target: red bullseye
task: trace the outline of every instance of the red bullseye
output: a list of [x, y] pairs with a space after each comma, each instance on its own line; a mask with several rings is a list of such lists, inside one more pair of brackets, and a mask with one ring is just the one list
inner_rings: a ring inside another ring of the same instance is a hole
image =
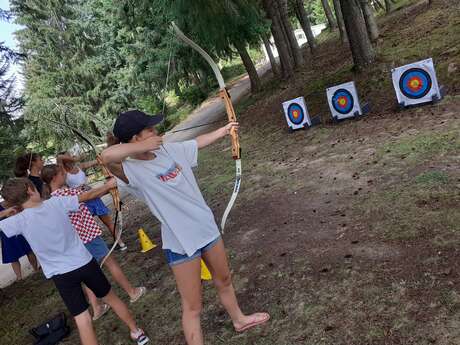
[[423, 82], [420, 77], [412, 77], [408, 82], [408, 83], [407, 87], [414, 92], [418, 92], [420, 90], [424, 87]]
[[339, 97], [338, 101], [337, 101], [339, 106], [343, 108], [346, 108], [348, 104], [348, 102], [347, 98], [342, 96], [343, 97]]

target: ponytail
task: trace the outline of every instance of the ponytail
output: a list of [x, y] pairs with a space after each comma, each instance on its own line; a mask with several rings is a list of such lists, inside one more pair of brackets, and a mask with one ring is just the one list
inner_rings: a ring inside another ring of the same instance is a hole
[[44, 166], [41, 172], [41, 178], [44, 183], [43, 185], [42, 192], [42, 198], [45, 199], [49, 199], [51, 196], [51, 185], [50, 187], [51, 182], [55, 176], [59, 173], [60, 169], [61, 169], [59, 165], [55, 164], [52, 164]]

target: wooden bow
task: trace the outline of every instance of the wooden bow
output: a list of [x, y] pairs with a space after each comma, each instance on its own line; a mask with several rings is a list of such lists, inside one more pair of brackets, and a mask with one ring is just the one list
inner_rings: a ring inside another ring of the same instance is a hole
[[[220, 90], [219, 95], [224, 102], [229, 122], [237, 122], [236, 116], [230, 95], [227, 89], [223, 78], [219, 68], [217, 65], [207, 52], [189, 38], [172, 22], [171, 25], [176, 34], [181, 40], [194, 49], [208, 62], [212, 69], [219, 84]], [[221, 231], [224, 232], [224, 230], [227, 218], [233, 206], [239, 191], [242, 177], [241, 160], [241, 150], [238, 133], [233, 126], [230, 133], [231, 137], [232, 149], [232, 156], [235, 161], [236, 175], [234, 187], [232, 195], [223, 215], [221, 222]]]

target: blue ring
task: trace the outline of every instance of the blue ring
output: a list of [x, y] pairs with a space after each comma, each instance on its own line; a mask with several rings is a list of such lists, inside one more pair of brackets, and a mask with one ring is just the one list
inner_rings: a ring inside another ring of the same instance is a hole
[[[341, 114], [347, 114], [351, 112], [354, 106], [354, 99], [352, 95], [348, 90], [344, 89], [340, 89], [336, 90], [332, 97], [331, 101], [333, 106], [335, 110]], [[345, 108], [341, 107], [338, 103], [338, 99], [341, 97], [345, 97], [348, 99], [348, 103], [346, 107]]]
[[[420, 68], [412, 68], [405, 71], [401, 76], [399, 81], [399, 85], [400, 89], [404, 96], [413, 99], [418, 99], [422, 98], [428, 94], [432, 87], [432, 80], [428, 72]], [[422, 81], [423, 86], [418, 92], [414, 92], [414, 91], [407, 87], [407, 82], [414, 77], [419, 77]]]
[[[290, 120], [293, 124], [298, 125], [303, 123], [305, 117], [303, 108], [298, 104], [296, 103], [291, 103], [288, 107], [287, 113]], [[299, 110], [300, 112], [300, 116], [296, 119], [292, 114], [294, 110]]]

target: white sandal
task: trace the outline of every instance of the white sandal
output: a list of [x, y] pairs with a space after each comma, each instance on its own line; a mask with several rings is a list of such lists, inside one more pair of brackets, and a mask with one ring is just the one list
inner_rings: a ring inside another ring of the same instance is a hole
[[109, 311], [111, 307], [107, 304], [104, 303], [102, 307], [102, 311], [98, 316], [94, 316], [93, 315], [92, 320], [95, 321], [99, 319]]
[[146, 287], [140, 286], [142, 287], [138, 287], [137, 290], [138, 291], [136, 295], [132, 298], [130, 298], [130, 303], [134, 303], [142, 297], [146, 292]]

